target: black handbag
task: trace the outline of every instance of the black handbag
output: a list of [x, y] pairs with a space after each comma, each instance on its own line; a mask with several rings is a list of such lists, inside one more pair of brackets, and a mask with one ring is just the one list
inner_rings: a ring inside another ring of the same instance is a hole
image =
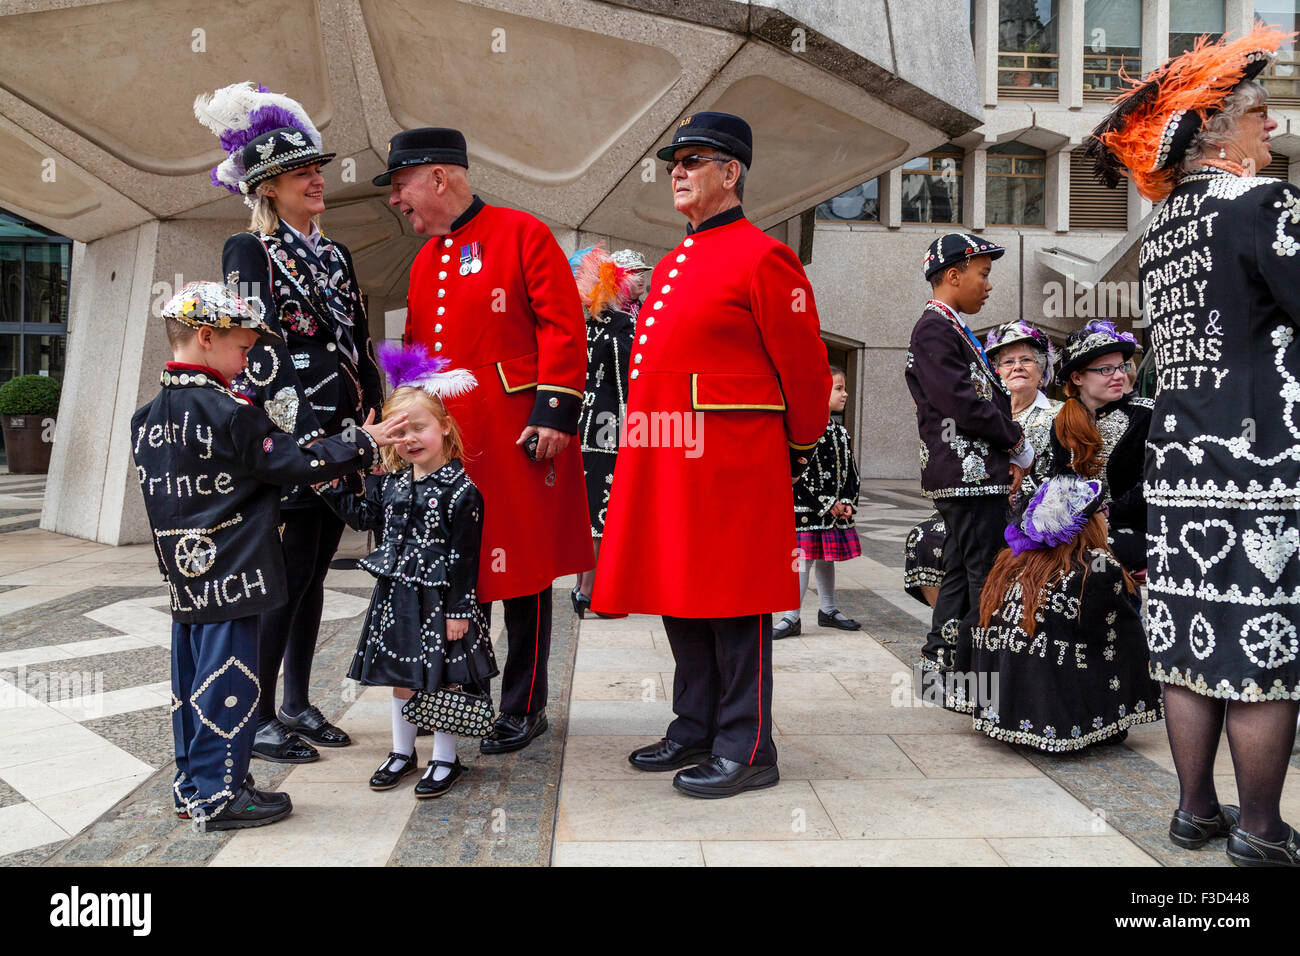
[[[402, 707], [401, 713], [404, 718], [419, 728], [473, 738], [485, 738], [492, 730], [496, 719], [491, 697], [462, 690], [440, 688], [434, 692], [417, 691]], [[466, 643], [467, 665], [475, 685], [480, 687], [485, 686], [478, 675], [472, 651]], [[468, 632], [463, 640], [468, 642], [471, 636]]]

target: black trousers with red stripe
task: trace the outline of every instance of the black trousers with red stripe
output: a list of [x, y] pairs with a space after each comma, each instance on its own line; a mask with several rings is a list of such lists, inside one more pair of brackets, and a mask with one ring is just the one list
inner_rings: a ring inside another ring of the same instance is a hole
[[[548, 693], [547, 671], [551, 639], [552, 617], [552, 593], [549, 585], [539, 593], [502, 600], [508, 647], [506, 662], [502, 672], [501, 712], [515, 716], [535, 713], [545, 707]], [[490, 621], [491, 605], [483, 605], [483, 609]]]
[[710, 748], [713, 754], [748, 765], [776, 764], [776, 749], [771, 737], [772, 667], [772, 617], [770, 613], [720, 618], [684, 618], [664, 616], [663, 621], [676, 664], [673, 691], [673, 709], [677, 717], [669, 726], [666, 737], [685, 746]]

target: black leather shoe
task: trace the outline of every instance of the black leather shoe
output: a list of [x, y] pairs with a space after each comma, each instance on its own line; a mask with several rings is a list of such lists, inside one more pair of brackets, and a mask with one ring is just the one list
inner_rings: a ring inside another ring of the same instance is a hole
[[319, 752], [294, 734], [279, 719], [274, 719], [257, 730], [251, 756], [272, 762], [293, 764], [313, 762], [319, 759]]
[[1234, 805], [1221, 805], [1219, 812], [1215, 817], [1201, 818], [1180, 809], [1176, 811], [1170, 823], [1169, 834], [1171, 841], [1181, 847], [1188, 849], [1197, 849], [1202, 847], [1215, 837], [1227, 835], [1240, 821], [1240, 808]]
[[673, 787], [689, 795], [701, 798], [721, 798], [730, 797], [748, 790], [762, 789], [776, 785], [779, 781], [779, 773], [776, 765], [751, 766], [712, 754], [708, 759], [693, 768], [681, 771], [674, 776]]
[[428, 767], [433, 768], [440, 766], [450, 768], [450, 773], [440, 780], [435, 781], [431, 772], [427, 772], [417, 783], [414, 790], [416, 797], [421, 799], [439, 797], [448, 792], [465, 771], [458, 758], [452, 763], [441, 761], [430, 761]]
[[1233, 825], [1230, 831], [1226, 849], [1227, 857], [1236, 865], [1246, 867], [1300, 867], [1300, 836], [1294, 828], [1287, 826], [1287, 835], [1280, 841], [1266, 841], [1245, 832], [1239, 826]]
[[822, 627], [829, 627], [852, 631], [858, 630], [862, 627], [860, 623], [845, 616], [837, 609], [828, 613], [818, 609], [818, 625]]
[[288, 794], [262, 792], [242, 787], [218, 814], [198, 824], [201, 829], [206, 832], [256, 827], [273, 823], [289, 815], [293, 808]]
[[690, 765], [698, 764], [710, 756], [710, 748], [691, 748], [665, 737], [656, 743], [634, 750], [628, 757], [629, 762], [638, 769], [652, 772], [674, 770]]
[[351, 740], [348, 734], [326, 720], [321, 711], [315, 705], [309, 705], [303, 712], [292, 718], [281, 708], [278, 714], [279, 720], [293, 733], [320, 746], [329, 747], [341, 747], [351, 745]]
[[590, 608], [591, 601], [589, 597], [583, 594], [576, 585], [570, 592], [571, 601], [576, 615], [581, 619], [585, 619], [585, 611]]
[[[381, 791], [393, 789], [406, 776], [418, 767], [418, 757], [413, 748], [409, 757], [392, 751], [369, 780], [369, 786], [372, 790]], [[395, 770], [388, 769], [394, 759], [404, 762]]]
[[778, 640], [790, 637], [801, 635], [801, 620], [797, 619], [793, 621], [783, 617], [773, 628], [773, 640]]
[[489, 755], [502, 754], [521, 749], [548, 728], [548, 724], [544, 708], [531, 715], [522, 715], [500, 714], [492, 731], [480, 744], [480, 753]]

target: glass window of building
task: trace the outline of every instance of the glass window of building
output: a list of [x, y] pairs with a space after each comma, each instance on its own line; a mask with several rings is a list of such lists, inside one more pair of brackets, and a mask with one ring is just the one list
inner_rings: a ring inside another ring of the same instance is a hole
[[999, 0], [998, 47], [998, 84], [1000, 96], [1024, 99], [1056, 99], [1059, 75], [1058, 7], [1056, 0]]
[[1191, 49], [1198, 36], [1207, 35], [1213, 40], [1220, 38], [1225, 31], [1225, 0], [1177, 0], [1169, 4], [1169, 56], [1173, 57]]
[[987, 225], [1015, 225], [1044, 226], [1045, 205], [1044, 201], [1046, 164], [1044, 151], [1016, 141], [989, 147], [987, 155], [986, 216]]
[[1131, 77], [1141, 76], [1141, 0], [1085, 0], [1084, 15], [1083, 87], [1085, 99], [1107, 99], [1125, 88], [1120, 79], [1121, 71]]
[[830, 221], [861, 221], [880, 222], [879, 189], [878, 179], [872, 179], [816, 206], [816, 219]]
[[0, 209], [0, 383], [21, 374], [43, 374], [62, 379], [65, 365], [71, 250], [71, 241]]
[[901, 168], [901, 221], [908, 223], [957, 223], [961, 221], [962, 199], [962, 178], [964, 151], [957, 146], [947, 145], [907, 162]]
[[[1300, 104], [1300, 57], [1297, 53], [1296, 43], [1293, 38], [1282, 44], [1274, 61], [1266, 66], [1258, 80], [1268, 93], [1270, 104], [1293, 107]], [[1293, 0], [1255, 0], [1255, 18], [1268, 24], [1278, 26], [1288, 32], [1296, 31], [1300, 22], [1300, 4]]]

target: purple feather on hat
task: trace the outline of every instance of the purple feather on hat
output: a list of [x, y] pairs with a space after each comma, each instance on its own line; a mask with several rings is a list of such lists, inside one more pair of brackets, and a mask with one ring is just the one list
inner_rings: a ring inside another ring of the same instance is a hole
[[443, 372], [450, 363], [448, 359], [440, 356], [430, 356], [424, 346], [418, 344], [405, 347], [398, 343], [383, 341], [376, 344], [376, 352], [379, 365], [391, 387], [395, 389], [403, 386], [420, 387], [419, 383], [429, 376]]

